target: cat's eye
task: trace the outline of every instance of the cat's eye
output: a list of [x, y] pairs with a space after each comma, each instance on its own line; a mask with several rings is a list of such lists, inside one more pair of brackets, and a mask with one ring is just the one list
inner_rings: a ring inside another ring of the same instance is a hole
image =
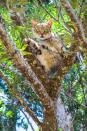
[[49, 30], [47, 29], [43, 31], [45, 32], [43, 33], [49, 33]]
[[37, 33], [41, 33], [40, 32], [39, 30], [35, 28], [35, 32]]

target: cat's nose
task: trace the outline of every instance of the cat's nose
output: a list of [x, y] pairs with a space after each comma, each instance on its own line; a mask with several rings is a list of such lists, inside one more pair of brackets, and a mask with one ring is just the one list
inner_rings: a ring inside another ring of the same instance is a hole
[[41, 34], [41, 38], [43, 38], [43, 34]]

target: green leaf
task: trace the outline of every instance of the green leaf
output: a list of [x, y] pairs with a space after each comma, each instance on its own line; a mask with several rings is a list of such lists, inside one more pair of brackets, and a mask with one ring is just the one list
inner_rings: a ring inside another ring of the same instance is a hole
[[58, 128], [58, 131], [62, 131], [62, 128]]
[[0, 109], [4, 103], [2, 99], [0, 99]]
[[73, 8], [78, 8], [79, 6], [78, 0], [71, 0], [71, 4]]
[[6, 111], [6, 115], [8, 118], [12, 118], [14, 114], [11, 110], [7, 112]]
[[28, 129], [28, 124], [26, 123], [24, 123], [23, 126], [24, 129]]

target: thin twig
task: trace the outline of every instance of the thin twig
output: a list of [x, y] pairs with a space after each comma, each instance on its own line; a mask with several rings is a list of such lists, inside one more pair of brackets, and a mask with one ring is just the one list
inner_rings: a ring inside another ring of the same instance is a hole
[[47, 13], [47, 14], [57, 22], [59, 22], [58, 19], [57, 19], [45, 8], [42, 3], [41, 0], [39, 0], [41, 6]]
[[[52, 19], [53, 17], [53, 21], [54, 19], [57, 23], [61, 23], [59, 21], [59, 19], [55, 18], [43, 5], [41, 1], [42, 0], [39, 0], [41, 4], [41, 6]], [[69, 28], [69, 26], [67, 29], [67, 27], [64, 21], [63, 20], [64, 25], [62, 25], [71, 35], [72, 33]]]
[[68, 30], [68, 31], [72, 36], [72, 32], [70, 28], [67, 23], [66, 23], [61, 11], [60, 9], [60, 16], [65, 26], [66, 30]]
[[80, 18], [82, 11], [82, 10], [85, 0], [82, 0], [81, 4], [80, 5], [79, 17]]
[[32, 130], [33, 131], [35, 131], [33, 127], [31, 122], [30, 122], [28, 117], [25, 112], [21, 109], [20, 110], [24, 115], [27, 120], [27, 121], [30, 126]]
[[62, 5], [65, 9], [67, 13], [70, 17], [73, 23], [74, 23], [73, 26], [74, 24], [74, 29], [77, 37], [81, 44], [82, 43], [83, 43], [87, 49], [87, 42], [85, 36], [83, 27], [81, 22], [77, 17], [74, 12], [74, 11], [69, 2], [70, 1], [64, 0], [60, 0], [60, 1]]

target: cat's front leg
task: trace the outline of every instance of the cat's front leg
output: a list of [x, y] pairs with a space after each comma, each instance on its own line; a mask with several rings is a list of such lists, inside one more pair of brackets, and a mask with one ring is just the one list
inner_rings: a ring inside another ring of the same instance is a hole
[[25, 41], [25, 43], [29, 45], [32, 50], [32, 53], [36, 54], [34, 55], [38, 55], [42, 54], [41, 49], [41, 48], [37, 42], [30, 38], [27, 38], [23, 41]]

